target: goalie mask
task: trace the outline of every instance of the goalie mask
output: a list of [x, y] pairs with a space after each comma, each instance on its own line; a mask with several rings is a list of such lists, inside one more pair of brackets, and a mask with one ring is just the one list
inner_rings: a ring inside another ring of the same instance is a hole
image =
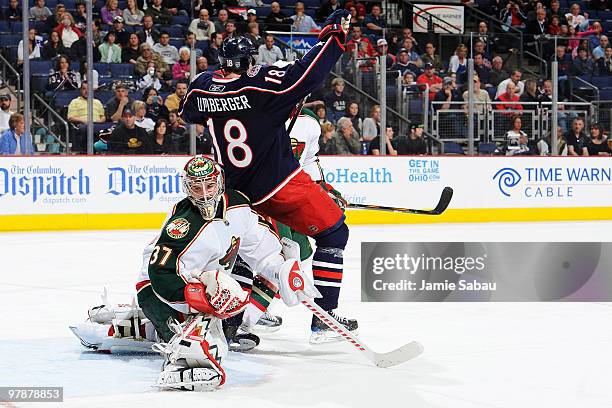
[[188, 198], [200, 211], [204, 219], [209, 220], [213, 219], [216, 213], [218, 205], [224, 192], [224, 178], [223, 171], [219, 164], [212, 160], [203, 156], [196, 156], [189, 160], [185, 166], [182, 179], [184, 192], [186, 193]]

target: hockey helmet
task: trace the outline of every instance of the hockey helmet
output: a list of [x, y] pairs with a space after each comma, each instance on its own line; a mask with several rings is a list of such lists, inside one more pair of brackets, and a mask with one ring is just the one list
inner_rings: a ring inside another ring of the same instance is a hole
[[219, 60], [222, 69], [241, 72], [247, 71], [251, 65], [255, 63], [255, 55], [257, 55], [257, 49], [250, 39], [240, 36], [235, 37], [229, 37], [224, 40], [219, 51]]
[[182, 180], [183, 188], [188, 198], [200, 211], [204, 219], [209, 220], [213, 219], [216, 213], [218, 205], [225, 191], [223, 170], [219, 164], [213, 160], [201, 155], [198, 155], [189, 160], [185, 165]]

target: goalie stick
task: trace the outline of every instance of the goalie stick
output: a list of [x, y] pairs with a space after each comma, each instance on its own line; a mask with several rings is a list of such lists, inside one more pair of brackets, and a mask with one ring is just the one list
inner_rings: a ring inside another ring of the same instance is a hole
[[306, 296], [302, 291], [298, 291], [298, 297], [301, 303], [320, 319], [327, 324], [330, 328], [343, 337], [360, 351], [364, 356], [378, 367], [385, 368], [400, 364], [417, 357], [423, 352], [423, 348], [421, 344], [415, 341], [411, 342], [392, 351], [384, 353], [378, 353], [373, 351], [352, 333], [342, 325], [337, 323], [334, 319], [311, 299]]
[[385, 211], [394, 212], [424, 215], [441, 215], [447, 208], [453, 196], [453, 189], [447, 186], [443, 189], [438, 203], [434, 209], [430, 210], [426, 210], [405, 208], [374, 205], [364, 204], [357, 204], [349, 203], [348, 208], [363, 209]]

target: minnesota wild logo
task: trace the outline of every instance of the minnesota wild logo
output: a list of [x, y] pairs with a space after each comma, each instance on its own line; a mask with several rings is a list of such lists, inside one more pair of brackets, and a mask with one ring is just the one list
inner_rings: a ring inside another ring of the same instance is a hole
[[200, 177], [208, 175], [214, 172], [214, 167], [211, 161], [204, 158], [194, 158], [189, 164], [187, 169], [187, 173], [191, 176]]
[[225, 268], [225, 270], [231, 270], [237, 257], [240, 244], [240, 238], [232, 237], [231, 241], [230, 246], [227, 250], [225, 255], [219, 260], [219, 264]]
[[291, 145], [292, 151], [294, 155], [297, 160], [301, 160], [300, 159], [305, 149], [305, 142], [301, 142], [299, 141], [295, 138], [291, 138]]
[[190, 223], [184, 218], [178, 218], [171, 221], [166, 227], [166, 231], [169, 237], [174, 239], [178, 239], [182, 238], [186, 236], [188, 232], [190, 227]]

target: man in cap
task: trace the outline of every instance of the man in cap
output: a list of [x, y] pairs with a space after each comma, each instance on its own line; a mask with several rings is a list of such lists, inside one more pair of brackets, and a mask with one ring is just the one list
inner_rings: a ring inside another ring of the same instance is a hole
[[135, 117], [132, 110], [125, 108], [121, 116], [121, 122], [112, 132], [108, 141], [108, 149], [110, 153], [131, 154], [152, 154], [152, 148], [149, 141], [149, 137], [145, 129], [135, 125]]
[[418, 85], [429, 85], [429, 99], [433, 100], [437, 92], [442, 89], [442, 84], [443, 80], [439, 76], [435, 74], [435, 70], [433, 64], [427, 61], [424, 66], [424, 73], [417, 77], [416, 81]]
[[116, 43], [124, 48], [128, 45], [129, 41], [130, 35], [125, 29], [124, 20], [122, 16], [115, 16], [113, 20], [113, 27], [111, 31], [115, 33]]

